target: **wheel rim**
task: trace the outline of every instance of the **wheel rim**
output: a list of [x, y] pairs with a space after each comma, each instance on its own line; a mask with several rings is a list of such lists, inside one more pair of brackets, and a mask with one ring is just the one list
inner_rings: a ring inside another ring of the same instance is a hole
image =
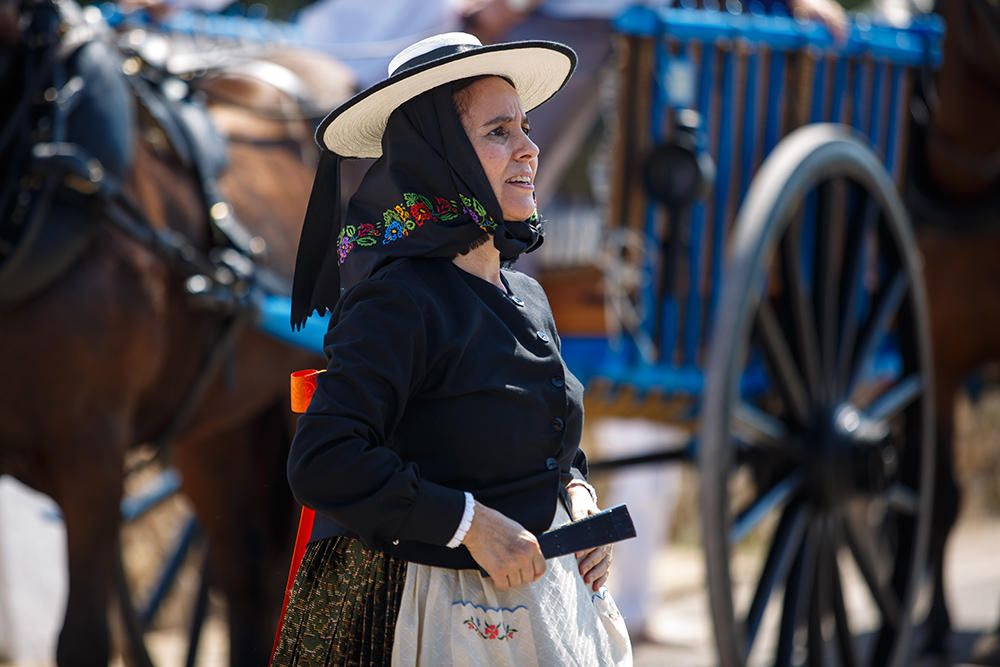
[[[903, 659], [913, 620], [914, 594], [925, 557], [929, 530], [933, 435], [932, 385], [925, 297], [908, 220], [889, 179], [873, 154], [836, 125], [806, 127], [789, 136], [761, 168], [737, 219], [710, 354], [700, 445], [702, 516], [710, 600], [720, 664], [735, 665], [772, 650], [775, 664], [899, 664]], [[842, 591], [848, 579], [861, 582], [875, 626], [852, 619]], [[747, 552], [756, 553], [760, 562], [744, 568]], [[777, 606], [780, 620], [769, 625], [767, 613]], [[858, 632], [869, 632], [868, 641], [856, 641]]]

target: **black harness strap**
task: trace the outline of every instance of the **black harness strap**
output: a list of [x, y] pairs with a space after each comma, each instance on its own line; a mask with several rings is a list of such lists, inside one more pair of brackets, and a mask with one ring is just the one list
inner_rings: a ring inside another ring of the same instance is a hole
[[[240, 335], [256, 318], [261, 290], [289, 294], [289, 281], [266, 269], [258, 268], [251, 258], [264, 252], [264, 242], [245, 230], [222, 199], [207, 156], [191, 141], [193, 164], [217, 241], [224, 245], [205, 254], [177, 231], [155, 229], [137, 204], [124, 192], [118, 179], [82, 146], [66, 136], [66, 126], [74, 98], [86, 81], [78, 78], [65, 82], [65, 64], [75, 51], [60, 40], [62, 17], [54, 0], [30, 0], [31, 26], [24, 37], [30, 42], [25, 61], [26, 88], [0, 132], [0, 151], [23, 156], [5, 165], [4, 191], [0, 193], [0, 205], [12, 203], [8, 217], [21, 225], [17, 236], [0, 234], [0, 261], [5, 260], [3, 249], [13, 258], [25, 246], [23, 234], [38, 234], [56, 197], [94, 211], [95, 216], [163, 259], [173, 273], [183, 277], [193, 301], [224, 316], [193, 383], [164, 431], [155, 440], [165, 456], [171, 442], [187, 427], [212, 381], [227, 362], [231, 362], [233, 349]], [[19, 148], [13, 142], [46, 133], [48, 140]], [[0, 277], [9, 273], [11, 261], [0, 262]], [[37, 133], [41, 121], [50, 129]]]

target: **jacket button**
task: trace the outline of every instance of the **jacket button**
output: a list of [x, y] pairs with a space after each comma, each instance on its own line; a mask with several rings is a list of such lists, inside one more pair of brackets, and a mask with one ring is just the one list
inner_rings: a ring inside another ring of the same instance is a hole
[[561, 431], [565, 428], [565, 423], [563, 419], [556, 417], [552, 422], [552, 426], [553, 430], [557, 431]]
[[557, 388], [561, 388], [564, 386], [564, 382], [561, 378], [557, 377], [552, 377], [550, 381], [553, 386]]
[[509, 298], [512, 303], [519, 307], [524, 308], [525, 304], [524, 300], [516, 295], [510, 295]]
[[546, 459], [545, 463], [547, 470], [554, 470], [558, 468], [558, 462], [555, 458], [551, 458]]
[[536, 333], [537, 338], [544, 343], [549, 343], [549, 337], [543, 330], [538, 330]]
[[397, 538], [392, 541], [392, 545], [397, 546], [401, 543], [400, 542]]

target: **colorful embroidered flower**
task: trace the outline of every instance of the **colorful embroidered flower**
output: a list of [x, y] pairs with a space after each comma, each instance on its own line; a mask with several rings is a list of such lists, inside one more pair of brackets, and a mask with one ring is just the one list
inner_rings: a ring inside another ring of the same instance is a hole
[[382, 243], [386, 244], [399, 239], [405, 236], [407, 232], [404, 226], [401, 222], [393, 220], [386, 225], [385, 230], [385, 235]]
[[348, 237], [342, 235], [339, 241], [337, 250], [339, 263], [343, 264], [347, 256], [355, 246]]
[[409, 212], [413, 219], [418, 225], [422, 226], [423, 223], [432, 219], [433, 213], [427, 205], [422, 202], [417, 202], [410, 206]]
[[455, 203], [441, 197], [435, 197], [435, 208], [441, 220], [449, 221], [455, 217], [458, 212]]
[[441, 197], [430, 198], [416, 193], [403, 193], [404, 202], [383, 211], [381, 221], [354, 226], [350, 224], [344, 228], [338, 238], [337, 249], [339, 261], [342, 265], [356, 246], [369, 247], [376, 245], [381, 237], [381, 244], [387, 244], [408, 236], [410, 232], [422, 226], [427, 222], [446, 222], [454, 220], [461, 213], [468, 214], [472, 221], [488, 232], [494, 232], [497, 226], [487, 213], [484, 206], [475, 198], [460, 194], [461, 205]]
[[358, 230], [358, 237], [376, 237], [380, 235], [379, 229], [373, 224], [369, 223], [359, 225]]
[[468, 629], [473, 631], [483, 639], [490, 640], [497, 640], [502, 641], [508, 639], [512, 639], [517, 631], [508, 624], [499, 623], [493, 624], [486, 624], [484, 629], [483, 624], [480, 618], [474, 616], [466, 619], [462, 622]]

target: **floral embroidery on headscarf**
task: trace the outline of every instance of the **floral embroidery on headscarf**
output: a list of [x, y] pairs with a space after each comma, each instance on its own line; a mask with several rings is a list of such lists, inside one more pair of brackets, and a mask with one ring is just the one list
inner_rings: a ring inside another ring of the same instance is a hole
[[433, 203], [429, 197], [414, 193], [403, 193], [404, 202], [385, 210], [380, 222], [344, 226], [338, 238], [337, 250], [339, 263], [343, 264], [356, 246], [369, 247], [378, 243], [388, 244], [408, 236], [415, 230], [428, 222], [450, 222], [463, 213], [469, 216], [475, 224], [488, 233], [493, 233], [497, 228], [497, 224], [487, 212], [484, 206], [478, 199], [460, 194], [461, 204], [441, 197], [435, 197]]

